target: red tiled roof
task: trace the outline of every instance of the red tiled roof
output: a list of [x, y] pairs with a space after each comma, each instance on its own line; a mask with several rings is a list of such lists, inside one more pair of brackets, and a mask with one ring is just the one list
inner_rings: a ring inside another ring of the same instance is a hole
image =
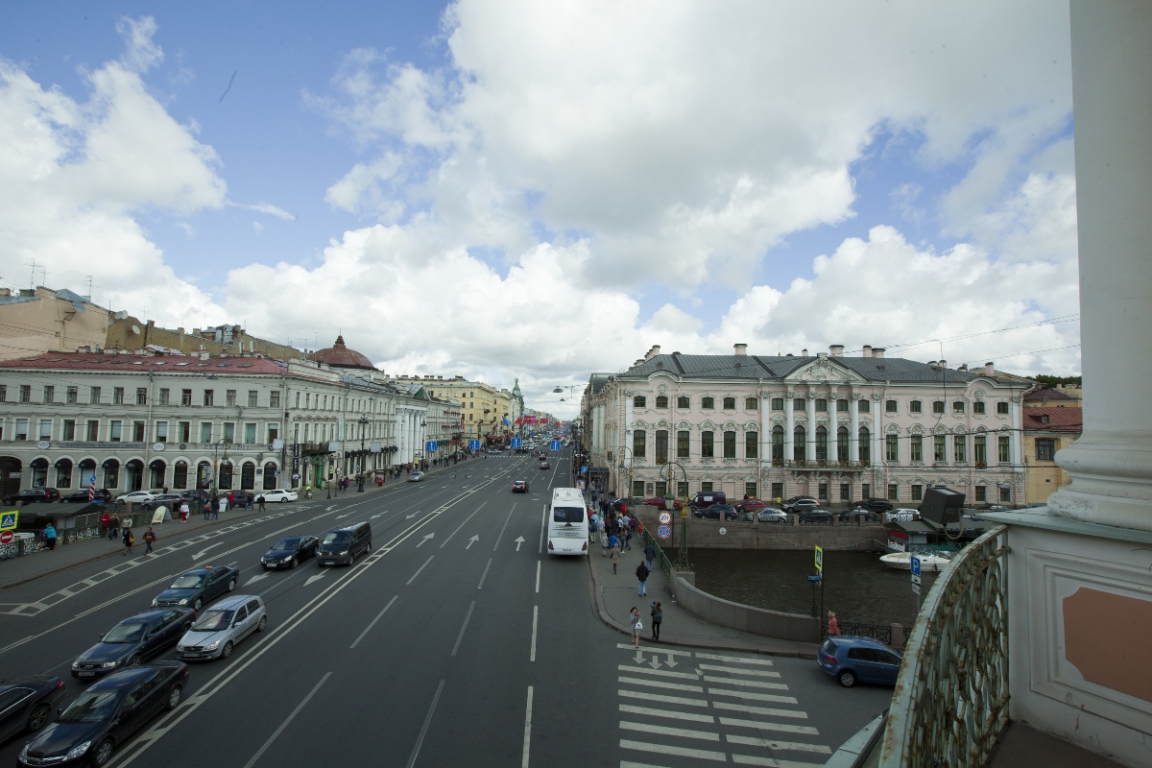
[[121, 372], [125, 373], [151, 371], [156, 373], [262, 375], [281, 375], [286, 371], [283, 363], [267, 358], [243, 357], [209, 357], [206, 361], [191, 355], [146, 356], [135, 354], [113, 354], [49, 352], [29, 357], [0, 361], [0, 370], [72, 370]]
[[[1023, 409], [1023, 428], [1027, 431], [1044, 431], [1070, 433], [1068, 432], [1079, 433], [1082, 429], [1082, 408], [1056, 407], [1028, 407]], [[1047, 422], [1043, 418], [1047, 416]]]
[[1027, 393], [1024, 397], [1025, 402], [1036, 402], [1049, 401], [1053, 402], [1060, 401], [1076, 401], [1076, 398], [1068, 394], [1061, 390], [1052, 388], [1046, 388]]

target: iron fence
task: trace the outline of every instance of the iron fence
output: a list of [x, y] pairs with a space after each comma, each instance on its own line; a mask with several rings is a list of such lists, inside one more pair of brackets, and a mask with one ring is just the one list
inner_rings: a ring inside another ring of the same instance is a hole
[[878, 764], [879, 768], [906, 768], [926, 766], [945, 768], [979, 768], [985, 766], [994, 744], [1008, 722], [1008, 603], [1006, 526], [999, 526], [978, 538], [960, 552], [936, 580], [921, 609], [905, 651], [890, 710]]
[[[855, 621], [837, 621], [841, 635], [865, 636], [878, 640], [890, 646], [892, 638], [892, 623], [880, 624]], [[824, 636], [827, 637], [827, 619], [825, 618], [823, 625]]]
[[661, 546], [659, 541], [653, 537], [649, 530], [645, 527], [642, 540], [645, 545], [650, 543], [655, 547], [656, 553], [656, 560], [664, 574], [666, 582], [670, 590], [674, 588], [671, 579], [672, 565]]

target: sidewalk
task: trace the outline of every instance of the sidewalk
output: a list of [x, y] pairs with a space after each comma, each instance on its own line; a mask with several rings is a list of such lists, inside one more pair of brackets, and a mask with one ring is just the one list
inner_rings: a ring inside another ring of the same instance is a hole
[[647, 596], [641, 597], [637, 594], [636, 566], [643, 561], [643, 549], [634, 548], [622, 554], [618, 564], [618, 574], [613, 575], [611, 558], [602, 556], [603, 549], [598, 541], [591, 543], [588, 559], [596, 609], [601, 621], [630, 638], [628, 620], [632, 606], [639, 607], [644, 628], [641, 637], [641, 646], [650, 645], [656, 642], [651, 639], [651, 603], [660, 600], [663, 616], [659, 644], [698, 647], [784, 656], [815, 658], [816, 646], [812, 644], [769, 638], [717, 625], [698, 618], [680, 607], [674, 600], [663, 572], [655, 561], [647, 582]]

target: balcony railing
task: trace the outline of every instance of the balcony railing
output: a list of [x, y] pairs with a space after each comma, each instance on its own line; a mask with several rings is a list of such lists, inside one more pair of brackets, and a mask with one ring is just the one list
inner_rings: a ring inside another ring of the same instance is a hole
[[1009, 680], [1008, 675], [1008, 603], [1006, 526], [999, 526], [978, 538], [958, 554], [936, 580], [920, 612], [905, 652], [889, 713], [878, 768], [908, 768], [914, 766], [985, 767], [991, 751], [1008, 721]]

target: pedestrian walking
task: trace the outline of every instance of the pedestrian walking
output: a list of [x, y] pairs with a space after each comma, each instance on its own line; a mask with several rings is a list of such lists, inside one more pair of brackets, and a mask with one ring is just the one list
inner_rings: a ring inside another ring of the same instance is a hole
[[259, 511], [263, 512], [267, 511], [265, 506], [266, 502], [264, 494], [260, 494], [257, 498], [258, 508], [259, 506]]
[[119, 536], [120, 520], [117, 514], [113, 514], [110, 521], [110, 526], [108, 534], [109, 540], [113, 541]]
[[121, 555], [125, 556], [132, 553], [132, 549], [134, 542], [134, 537], [130, 528], [129, 525], [125, 524], [123, 531], [122, 539], [125, 549]]
[[828, 610], [828, 621], [827, 632], [829, 636], [841, 634], [838, 625], [838, 623], [835, 612]]
[[227, 500], [228, 504], [227, 509], [233, 508], [235, 504], [235, 491], [230, 491], [227, 496]]
[[149, 526], [143, 536], [146, 545], [145, 556], [153, 552], [153, 545], [156, 541], [157, 537], [151, 526]]
[[[608, 541], [608, 546], [609, 550], [617, 548], [619, 542], [617, 537], [614, 532], [609, 534]], [[604, 554], [608, 554], [607, 552]]]
[[659, 639], [660, 628], [662, 621], [662, 604], [659, 600], [652, 603], [651, 609], [652, 639], [658, 641]]
[[214, 495], [203, 507], [203, 519], [206, 521], [210, 519], [212, 510], [212, 506], [214, 505], [216, 497]]
[[653, 561], [656, 554], [656, 549], [653, 543], [649, 542], [644, 549], [644, 555], [648, 569], [651, 570]]
[[179, 509], [179, 515], [182, 522], [187, 523], [190, 513], [190, 507], [187, 499], [182, 499]]
[[633, 534], [631, 527], [625, 525], [624, 540], [624, 545], [623, 550], [626, 551], [632, 550], [630, 544]]
[[637, 607], [633, 606], [631, 610], [629, 622], [634, 646], [638, 649], [639, 645], [640, 633], [643, 628], [639, 611]]
[[218, 519], [221, 507], [223, 502], [219, 497], [215, 497], [212, 502], [212, 519]]
[[46, 545], [49, 550], [54, 550], [57, 542], [57, 531], [50, 521], [45, 527], [43, 533]]
[[106, 510], [100, 517], [101, 536], [106, 536], [109, 534], [111, 517], [109, 513]]
[[639, 596], [646, 596], [646, 581], [650, 573], [650, 570], [643, 562], [639, 563], [635, 572], [639, 582], [638, 591]]
[[618, 547], [612, 546], [610, 550], [610, 557], [612, 564], [614, 574], [617, 574], [617, 568], [621, 553]]

